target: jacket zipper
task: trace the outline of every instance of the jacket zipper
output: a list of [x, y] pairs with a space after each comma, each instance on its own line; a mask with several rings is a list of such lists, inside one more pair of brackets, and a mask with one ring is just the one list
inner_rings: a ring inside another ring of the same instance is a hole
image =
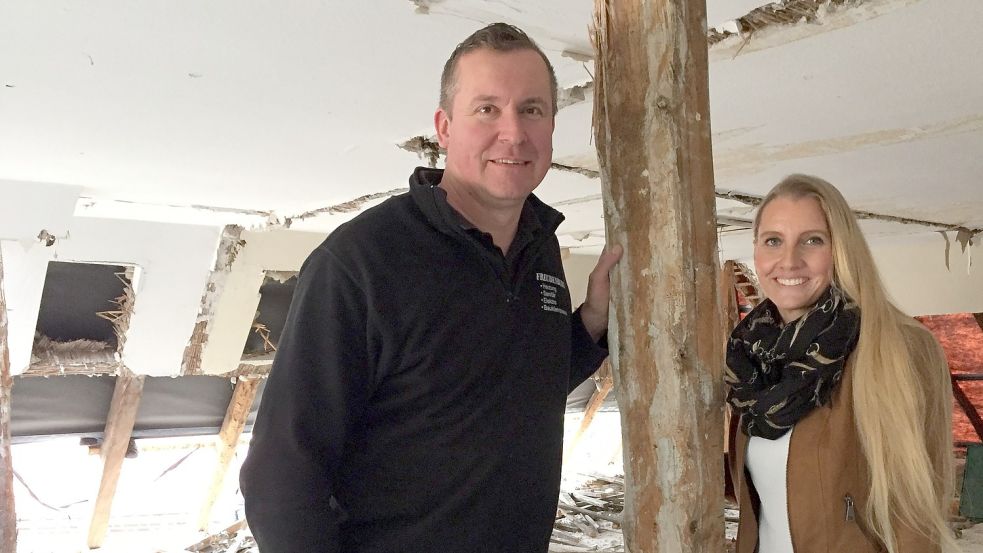
[[855, 507], [854, 500], [851, 495], [848, 494], [844, 496], [845, 508], [845, 521], [855, 521]]

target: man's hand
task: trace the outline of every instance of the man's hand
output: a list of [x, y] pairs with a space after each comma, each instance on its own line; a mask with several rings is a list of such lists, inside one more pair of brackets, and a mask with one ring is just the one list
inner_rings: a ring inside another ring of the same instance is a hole
[[595, 342], [600, 340], [607, 328], [610, 292], [610, 279], [609, 272], [619, 261], [623, 252], [622, 246], [617, 244], [605, 248], [589, 277], [586, 298], [580, 312], [584, 326]]

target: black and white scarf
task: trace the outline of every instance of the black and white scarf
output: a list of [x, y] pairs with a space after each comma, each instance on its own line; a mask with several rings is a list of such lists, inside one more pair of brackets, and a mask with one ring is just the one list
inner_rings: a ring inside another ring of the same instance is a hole
[[727, 367], [724, 379], [730, 387], [727, 401], [741, 412], [744, 433], [773, 440], [781, 437], [800, 419], [817, 407], [828, 404], [832, 393], [840, 381], [846, 359], [857, 343], [860, 325], [860, 307], [835, 286], [829, 286], [812, 309], [795, 321], [783, 325], [777, 307], [769, 300], [765, 300], [749, 313], [733, 331], [727, 345]]

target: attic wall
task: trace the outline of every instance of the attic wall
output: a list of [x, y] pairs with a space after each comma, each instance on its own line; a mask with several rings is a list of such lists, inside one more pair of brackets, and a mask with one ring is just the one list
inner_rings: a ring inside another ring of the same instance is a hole
[[972, 246], [967, 245], [965, 251], [956, 239], [956, 233], [936, 233], [932, 232], [897, 238], [871, 241], [871, 247], [889, 293], [899, 308], [911, 315], [932, 315], [969, 312], [975, 313], [983, 311], [983, 235], [977, 235]]

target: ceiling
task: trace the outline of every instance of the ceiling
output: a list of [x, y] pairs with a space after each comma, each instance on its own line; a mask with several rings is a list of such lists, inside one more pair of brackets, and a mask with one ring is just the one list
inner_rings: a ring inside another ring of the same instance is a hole
[[[76, 210], [102, 216], [168, 218], [166, 206], [181, 220], [180, 206], [206, 206], [286, 217], [403, 187], [418, 157], [395, 146], [415, 135], [430, 135], [441, 66], [455, 44], [484, 23], [502, 19], [520, 25], [544, 46], [557, 68], [561, 88], [590, 82], [588, 29], [594, 5], [588, 0], [421, 1], [337, 2], [248, 3], [219, 0], [201, 2], [13, 1], [0, 5], [0, 180], [78, 185], [85, 199]], [[982, 4], [977, 0], [872, 0], [825, 15], [821, 23], [771, 28], [715, 44], [711, 50], [711, 107], [717, 188], [760, 194], [789, 172], [813, 172], [841, 186], [856, 208], [977, 228], [983, 227], [983, 141]], [[596, 166], [591, 140], [589, 100], [563, 109], [557, 119], [555, 160], [568, 165]], [[597, 196], [598, 180], [553, 172], [541, 187], [541, 196], [552, 202]], [[763, 3], [759, 0], [709, 0], [707, 24], [722, 27]], [[599, 209], [594, 205], [584, 214], [560, 231], [600, 230]], [[313, 226], [333, 228], [331, 220]]]
[[[128, 351], [142, 351], [157, 374], [170, 374], [179, 363], [195, 320], [209, 305], [201, 290], [215, 289], [216, 249], [223, 225], [238, 224], [252, 231], [328, 232], [363, 209], [402, 189], [413, 167], [427, 162], [399, 145], [416, 136], [431, 136], [441, 67], [457, 42], [493, 20], [517, 24], [537, 40], [554, 63], [564, 96], [586, 86], [583, 102], [572, 100], [557, 115], [553, 161], [576, 168], [597, 169], [591, 130], [591, 0], [423, 0], [252, 2], [229, 1], [7, 0], [0, 3], [0, 227], [8, 273], [21, 268], [41, 278], [50, 258], [139, 265], [142, 270]], [[811, 21], [766, 26], [731, 36], [710, 46], [710, 90], [715, 178], [717, 191], [760, 196], [786, 174], [806, 171], [836, 183], [856, 209], [908, 220], [905, 224], [877, 219], [863, 223], [879, 255], [908, 287], [907, 268], [923, 271], [928, 251], [939, 277], [964, 279], [937, 287], [959, 291], [952, 303], [912, 307], [920, 314], [983, 309], [983, 275], [970, 269], [972, 250], [979, 256], [983, 219], [983, 3], [978, 0], [835, 0]], [[604, 241], [599, 179], [554, 168], [536, 192], [568, 217], [558, 232], [561, 244], [574, 252], [595, 252]], [[36, 282], [7, 276], [7, 299], [27, 356], [42, 290]], [[731, 31], [764, 0], [708, 0], [708, 27]], [[234, 283], [256, 299], [263, 269], [295, 270], [300, 262], [260, 260], [254, 248], [249, 279]], [[730, 229], [719, 235], [722, 258], [747, 258], [751, 248], [747, 231]], [[46, 228], [60, 238], [54, 253], [39, 254], [24, 243]], [[753, 215], [746, 202], [717, 199], [718, 216], [744, 220]], [[240, 335], [225, 346], [232, 364], [243, 349]], [[265, 255], [279, 255], [286, 247], [271, 235]], [[256, 307], [240, 307], [244, 334]], [[299, 260], [319, 239], [310, 238], [296, 246]], [[261, 248], [261, 236], [251, 234], [248, 247]], [[969, 303], [960, 287], [978, 287]], [[16, 238], [27, 254], [8, 246]], [[965, 256], [951, 264], [950, 252]]]

